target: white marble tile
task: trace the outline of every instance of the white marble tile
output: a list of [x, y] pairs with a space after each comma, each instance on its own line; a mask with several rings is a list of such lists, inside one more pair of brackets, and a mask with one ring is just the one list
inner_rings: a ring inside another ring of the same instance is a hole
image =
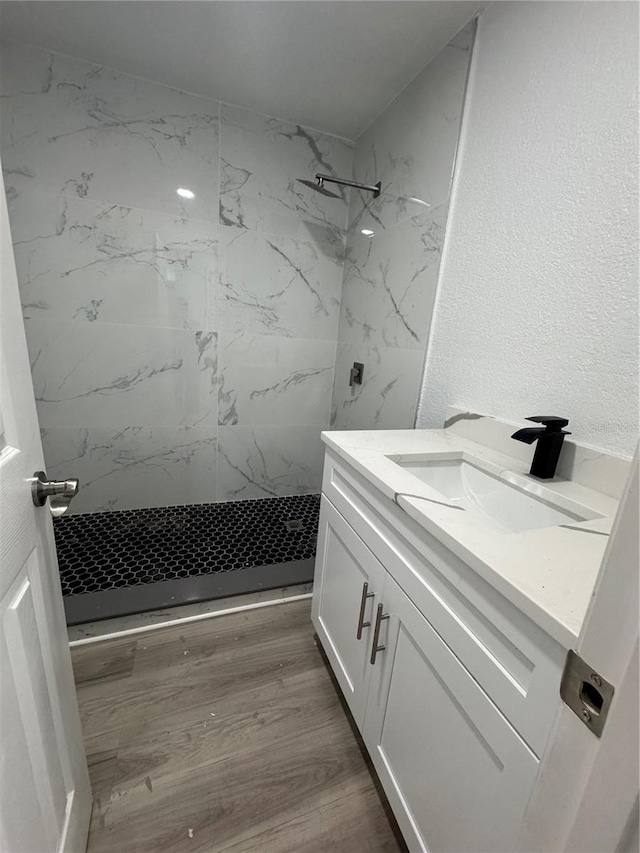
[[231, 336], [220, 334], [218, 344], [219, 396], [218, 415], [220, 425], [273, 425], [277, 424], [288, 425], [328, 423], [334, 370], [335, 344], [329, 341], [304, 340], [269, 336], [241, 335]]
[[369, 193], [354, 190], [351, 195], [349, 232], [365, 229], [380, 229], [417, 214], [427, 204], [434, 207], [448, 200], [475, 24], [471, 23], [456, 36], [397, 97], [357, 140], [354, 168], [355, 179], [364, 183], [382, 182], [382, 194], [376, 199]]
[[220, 260], [219, 329], [229, 333], [257, 333], [302, 338], [336, 339], [342, 280], [342, 264], [331, 253], [327, 254], [317, 244], [304, 240], [259, 233], [241, 228], [222, 226], [220, 230]]
[[[225, 477], [219, 492], [222, 499], [318, 491], [322, 462], [319, 433], [328, 423], [340, 302], [348, 191], [329, 186], [324, 194], [314, 186], [316, 171], [351, 177], [354, 145], [333, 136], [225, 105], [224, 128], [219, 138], [219, 103], [39, 50], [5, 44], [1, 71], [0, 137], [36, 393], [48, 464], [63, 471], [73, 460], [85, 485], [74, 511], [214, 500], [218, 458]], [[225, 425], [224, 458], [214, 449], [218, 419]], [[223, 330], [224, 359], [218, 379], [218, 329]], [[175, 191], [180, 186], [192, 189], [196, 199], [182, 201]], [[218, 259], [218, 219], [225, 225]], [[225, 187], [221, 200], [218, 193], [219, 170]]]
[[326, 427], [321, 424], [314, 426], [220, 426], [218, 432], [218, 500], [233, 500], [320, 492], [321, 487], [323, 450], [320, 434]]
[[402, 222], [389, 229], [377, 231], [372, 237], [363, 237], [351, 247], [345, 262], [339, 333], [339, 341], [387, 347], [424, 349], [428, 336], [447, 216], [447, 205], [443, 205]]
[[220, 174], [220, 223], [305, 240], [325, 247], [330, 246], [338, 257], [342, 251], [348, 209], [345, 190], [331, 185], [324, 194], [314, 186], [308, 187], [301, 181], [308, 181], [315, 185], [315, 172], [350, 177], [353, 159], [353, 144], [345, 140], [243, 109], [223, 104], [221, 109]]
[[[157, 210], [175, 215], [217, 221], [218, 195], [217, 178], [219, 103], [86, 63], [18, 44], [4, 43], [2, 67], [2, 123], [1, 136], [3, 167], [8, 190], [37, 189], [129, 206]], [[188, 188], [196, 194], [193, 200], [184, 200], [175, 193], [178, 187]]]
[[25, 317], [103, 322], [195, 329], [214, 329], [216, 324], [217, 256], [216, 225], [200, 220], [177, 219], [163, 214], [111, 205], [107, 206], [83, 199], [28, 192], [15, 196], [10, 203], [11, 229]]
[[[449, 192], [475, 24], [468, 25], [381, 114], [357, 141], [354, 160], [354, 178], [369, 185], [381, 180], [382, 192], [376, 200], [369, 192], [351, 191], [335, 381], [332, 404], [332, 426], [338, 429], [412, 429], [429, 330], [446, 225]], [[354, 361], [365, 363], [363, 386], [348, 387], [349, 370]]]
[[75, 321], [26, 320], [25, 324], [40, 424], [42, 428], [69, 427], [190, 426], [217, 423], [217, 385], [216, 376], [217, 342], [215, 333]]
[[216, 500], [216, 477], [217, 463], [215, 426], [190, 428], [154, 427], [129, 427], [119, 430], [95, 428], [51, 429], [41, 430], [48, 475], [53, 478], [77, 477], [80, 481], [80, 491], [71, 504], [69, 512], [77, 513], [209, 502]]
[[[414, 425], [417, 398], [423, 366], [424, 354], [418, 350], [371, 347], [359, 344], [339, 343], [338, 347], [331, 417], [331, 428], [336, 430], [411, 429]], [[362, 385], [349, 387], [349, 372], [354, 362], [362, 362], [364, 366], [364, 380]]]

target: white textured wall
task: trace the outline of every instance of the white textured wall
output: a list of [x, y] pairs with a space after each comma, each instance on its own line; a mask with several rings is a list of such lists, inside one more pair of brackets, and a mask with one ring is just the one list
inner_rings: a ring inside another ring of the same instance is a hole
[[447, 402], [514, 419], [533, 414], [556, 414], [569, 416], [575, 439], [630, 456], [637, 440], [638, 398], [638, 131], [637, 102], [638, 58], [638, 7], [632, 2], [502, 2], [491, 5], [480, 19], [467, 98], [433, 326], [418, 416], [418, 427], [441, 426]]

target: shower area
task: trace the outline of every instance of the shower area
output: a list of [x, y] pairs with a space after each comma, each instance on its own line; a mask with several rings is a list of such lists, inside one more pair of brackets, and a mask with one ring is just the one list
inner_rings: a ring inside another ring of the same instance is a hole
[[413, 428], [433, 304], [474, 29], [472, 22], [446, 46], [355, 141], [22, 44], [0, 41], [0, 151], [48, 479], [79, 478], [81, 488], [65, 514], [53, 522], [68, 624], [310, 583], [312, 579], [323, 461], [322, 429]]

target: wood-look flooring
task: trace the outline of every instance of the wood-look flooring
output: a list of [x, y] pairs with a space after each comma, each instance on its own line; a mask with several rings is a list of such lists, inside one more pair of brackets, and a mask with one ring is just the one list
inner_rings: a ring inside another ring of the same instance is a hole
[[73, 661], [94, 797], [88, 853], [187, 853], [397, 853], [405, 850], [315, 640], [310, 619], [309, 600], [259, 609], [74, 648]]

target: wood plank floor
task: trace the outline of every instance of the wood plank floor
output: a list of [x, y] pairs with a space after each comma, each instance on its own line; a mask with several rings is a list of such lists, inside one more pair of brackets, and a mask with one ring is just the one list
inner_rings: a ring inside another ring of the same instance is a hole
[[94, 795], [94, 809], [87, 853], [157, 853], [191, 851], [215, 853], [396, 853], [407, 850], [397, 833], [313, 635], [309, 600], [279, 605], [74, 648], [73, 662]]

